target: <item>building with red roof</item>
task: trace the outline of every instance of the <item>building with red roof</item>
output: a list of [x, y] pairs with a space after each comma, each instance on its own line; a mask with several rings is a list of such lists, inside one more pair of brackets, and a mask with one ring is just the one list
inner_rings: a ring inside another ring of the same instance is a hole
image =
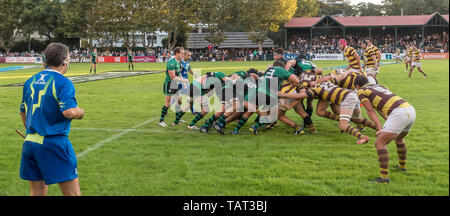
[[396, 16], [371, 16], [349, 17], [339, 17], [331, 16], [300, 18], [294, 18], [287, 22], [284, 26], [286, 29], [286, 43], [290, 35], [306, 34], [310, 35], [311, 39], [314, 35], [335, 34], [340, 34], [344, 39], [346, 34], [358, 34], [365, 33], [370, 37], [374, 34], [389, 34], [395, 37], [396, 42], [399, 34], [416, 34], [423, 39], [425, 38], [425, 34], [430, 34], [438, 32], [448, 32], [449, 26], [449, 15], [441, 15], [437, 12], [430, 15], [418, 15]]

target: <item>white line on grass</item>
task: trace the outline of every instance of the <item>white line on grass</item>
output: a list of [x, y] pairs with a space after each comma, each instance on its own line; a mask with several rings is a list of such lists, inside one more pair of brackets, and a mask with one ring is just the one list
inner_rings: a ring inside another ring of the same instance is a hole
[[137, 125], [136, 125], [130, 129], [126, 129], [122, 131], [122, 132], [97, 143], [79, 154], [78, 155], [79, 160], [81, 158], [90, 152], [100, 148], [110, 141], [117, 139], [126, 134], [136, 129], [149, 123], [158, 119], [160, 117], [155, 117], [141, 123]]

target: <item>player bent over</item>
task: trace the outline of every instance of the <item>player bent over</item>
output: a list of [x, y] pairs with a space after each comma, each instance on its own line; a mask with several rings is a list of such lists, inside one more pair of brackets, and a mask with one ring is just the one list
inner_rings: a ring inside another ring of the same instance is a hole
[[[279, 97], [298, 99], [301, 99], [309, 97], [312, 98], [317, 97], [320, 99], [317, 105], [316, 113], [320, 116], [329, 118], [324, 111], [326, 111], [326, 107], [328, 107], [329, 103], [333, 103], [340, 106], [339, 117], [339, 127], [342, 132], [344, 131], [358, 138], [357, 144], [361, 144], [369, 142], [369, 137], [364, 135], [350, 125], [351, 118], [361, 123], [365, 120], [361, 117], [361, 113], [359, 109], [358, 99], [355, 92], [347, 89], [341, 88], [334, 84], [340, 80], [344, 78], [347, 74], [343, 74], [343, 75], [339, 77], [329, 76], [323, 78], [319, 80], [319, 84], [314, 87], [310, 88], [306, 93], [294, 94], [289, 94], [279, 93]], [[327, 96], [331, 95], [331, 97]]]
[[[356, 86], [358, 90], [358, 95], [370, 118], [375, 124], [378, 131], [376, 132], [377, 137], [374, 144], [377, 151], [380, 168], [380, 177], [374, 180], [378, 183], [390, 183], [388, 170], [389, 158], [388, 153], [387, 144], [394, 140], [396, 144], [399, 160], [399, 164], [398, 168], [403, 171], [406, 171], [406, 158], [407, 150], [404, 138], [410, 130], [415, 120], [416, 116], [415, 109], [405, 100], [389, 91], [389, 90], [382, 86], [369, 84], [366, 77], [358, 76], [356, 79]], [[374, 109], [381, 111], [387, 116], [385, 123], [382, 128]]]

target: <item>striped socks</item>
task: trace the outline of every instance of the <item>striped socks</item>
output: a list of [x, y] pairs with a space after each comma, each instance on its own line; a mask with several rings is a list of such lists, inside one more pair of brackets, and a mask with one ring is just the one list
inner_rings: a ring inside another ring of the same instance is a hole
[[325, 111], [325, 113], [324, 117], [332, 120], [339, 121], [339, 116], [336, 115], [328, 111]]
[[345, 132], [347, 132], [347, 133], [352, 135], [353, 136], [357, 137], [359, 139], [363, 138], [365, 136], [356, 129], [350, 125], [346, 128]]
[[402, 169], [406, 169], [406, 157], [407, 151], [406, 144], [404, 143], [397, 143], [396, 146], [397, 146], [397, 150], [399, 159], [399, 168]]
[[164, 121], [164, 119], [167, 114], [167, 112], [169, 108], [164, 105], [162, 109], [160, 120], [160, 122]]
[[228, 117], [224, 115], [226, 114], [222, 114], [217, 121], [223, 126], [225, 127], [226, 123], [226, 118]]
[[197, 113], [192, 121], [189, 125], [189, 126], [193, 126], [199, 121], [203, 118], [203, 117], [202, 113], [198, 112], [200, 113]]
[[182, 117], [185, 113], [186, 112], [180, 111], [176, 113], [176, 118], [174, 122], [174, 124], [178, 124]]
[[202, 127], [209, 127], [207, 128], [211, 127], [211, 126], [218, 118], [218, 116], [217, 118], [215, 114], [209, 118]]
[[241, 117], [241, 118], [236, 126], [235, 131], [239, 131], [248, 120], [247, 118], [243, 117]]
[[388, 179], [389, 178], [388, 171], [388, 164], [389, 160], [388, 153], [387, 149], [379, 149], [381, 150], [377, 150], [379, 163], [380, 163], [380, 177], [384, 179]]

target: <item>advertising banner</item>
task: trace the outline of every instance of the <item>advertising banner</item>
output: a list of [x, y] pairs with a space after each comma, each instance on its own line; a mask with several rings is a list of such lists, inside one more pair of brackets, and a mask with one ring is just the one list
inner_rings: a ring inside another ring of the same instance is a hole
[[422, 59], [449, 59], [449, 53], [422, 53]]
[[5, 62], [6, 63], [42, 63], [42, 59], [39, 57], [6, 57]]
[[99, 56], [98, 59], [98, 63], [126, 63], [127, 61], [126, 62], [126, 57], [124, 56]]
[[6, 58], [4, 57], [0, 57], [0, 63], [6, 63]]
[[[145, 63], [156, 62], [156, 57], [154, 56], [137, 56], [133, 57], [134, 62], [139, 63]], [[127, 57], [127, 61], [128, 63], [128, 59]]]
[[312, 60], [344, 60], [344, 56], [341, 54], [313, 54], [312, 56]]

